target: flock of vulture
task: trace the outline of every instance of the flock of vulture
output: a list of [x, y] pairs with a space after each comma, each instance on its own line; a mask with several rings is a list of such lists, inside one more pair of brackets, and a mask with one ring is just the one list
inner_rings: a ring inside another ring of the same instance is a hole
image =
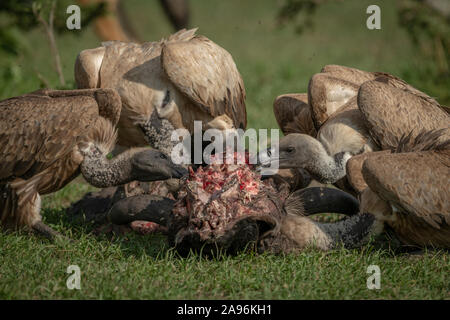
[[[137, 211], [148, 211], [152, 221], [164, 224], [163, 218], [154, 219], [156, 212], [165, 206], [162, 202], [147, 203], [142, 198], [132, 202], [133, 188], [154, 185], [154, 181], [166, 180], [165, 190], [176, 189], [178, 180], [187, 174], [186, 168], [173, 163], [169, 157], [173, 144], [170, 139], [172, 130], [184, 128], [193, 133], [195, 120], [202, 121], [204, 130], [211, 128], [223, 130], [247, 127], [244, 84], [231, 55], [225, 50], [205, 37], [184, 29], [159, 42], [138, 43], [115, 41], [106, 42], [100, 47], [80, 52], [75, 63], [76, 91], [39, 90], [0, 102], [0, 209], [1, 226], [12, 229], [26, 228], [52, 238], [59, 234], [41, 221], [41, 196], [61, 189], [81, 173], [87, 182], [103, 190], [82, 200], [71, 209], [90, 211], [107, 211], [116, 215], [134, 213], [136, 221], [146, 217]], [[335, 248], [338, 241], [353, 247], [360, 245], [370, 237], [390, 228], [406, 246], [450, 248], [450, 113], [432, 98], [400, 79], [386, 73], [370, 72], [329, 64], [311, 78], [307, 94], [288, 94], [279, 96], [274, 103], [275, 117], [285, 136], [279, 141], [279, 156], [270, 158], [269, 163], [277, 162], [281, 169], [276, 176], [289, 184], [291, 195], [284, 204], [284, 214], [272, 235], [276, 235], [276, 241], [261, 240], [261, 248], [279, 245], [282, 251], [297, 250], [312, 245], [324, 250]], [[337, 212], [352, 216], [335, 223], [320, 224], [307, 216], [319, 212]], [[307, 187], [312, 180], [325, 185], [319, 188]], [[116, 206], [114, 202], [125, 197], [127, 201]], [[326, 187], [333, 184], [339, 189]]]

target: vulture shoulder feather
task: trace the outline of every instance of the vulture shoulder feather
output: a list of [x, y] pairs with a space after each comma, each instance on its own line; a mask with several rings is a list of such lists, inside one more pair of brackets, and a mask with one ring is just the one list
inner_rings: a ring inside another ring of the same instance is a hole
[[312, 115], [316, 129], [318, 130], [327, 120], [334, 113], [343, 106], [352, 98], [357, 95], [359, 86], [355, 83], [332, 76], [326, 73], [316, 73], [310, 80], [308, 87], [308, 100], [312, 110]]
[[378, 149], [377, 147], [373, 142], [365, 125], [363, 116], [359, 110], [356, 101], [356, 97], [352, 97], [346, 104], [342, 106], [328, 118], [326, 122], [321, 126], [318, 132], [317, 137], [331, 156], [340, 152], [349, 152], [353, 155], [363, 152], [370, 152]]
[[370, 80], [374, 80], [376, 78], [376, 74], [371, 72], [361, 70], [349, 67], [337, 65], [327, 65], [321, 69], [321, 73], [325, 73], [333, 77], [341, 79], [346, 81], [351, 82], [359, 86], [363, 83]]
[[382, 149], [395, 149], [404, 134], [413, 132], [414, 137], [423, 130], [427, 131], [449, 127], [450, 123], [450, 115], [436, 104], [429, 101], [429, 99], [424, 99], [422, 95], [415, 94], [408, 90], [402, 89], [380, 81], [369, 81], [361, 85], [358, 95], [358, 106], [364, 116], [365, 122], [373, 139], [377, 142]]
[[370, 189], [377, 193], [383, 200], [388, 201], [399, 211], [404, 212], [422, 221], [431, 227], [438, 229], [442, 227], [449, 228], [450, 224], [450, 199], [449, 195], [450, 167], [450, 149], [444, 150], [434, 150], [405, 153], [384, 153], [365, 160], [362, 169], [363, 177]]
[[364, 161], [370, 158], [378, 156], [381, 154], [391, 153], [389, 150], [382, 150], [384, 151], [368, 152], [353, 156], [349, 159], [346, 165], [347, 180], [353, 189], [359, 194], [369, 186], [366, 183], [362, 174], [362, 169]]
[[285, 135], [292, 133], [300, 133], [309, 135], [315, 137], [317, 133], [313, 123], [310, 105], [308, 103], [308, 98], [307, 94], [284, 94], [277, 97], [274, 102], [273, 105], [274, 114], [280, 128]]
[[88, 95], [79, 94], [75, 91], [55, 91], [44, 90], [8, 99], [0, 102], [0, 143], [3, 147], [0, 151], [0, 181], [6, 181], [17, 178], [27, 179], [48, 168], [58, 161], [64, 158], [73, 152], [75, 146], [89, 136], [90, 129], [96, 124], [100, 113], [116, 121], [120, 113], [120, 101], [115, 101], [119, 108], [116, 112], [108, 111], [105, 103], [118, 97], [117, 93], [108, 91], [100, 91], [96, 93], [91, 90]]
[[196, 36], [188, 41], [170, 41], [163, 43], [162, 47], [161, 60], [164, 72], [177, 89], [190, 99], [196, 106], [213, 117], [215, 117], [225, 114], [232, 120], [236, 128], [241, 128], [245, 129], [247, 120], [245, 105], [245, 91], [242, 78], [230, 54], [225, 50], [207, 38], [202, 36]]

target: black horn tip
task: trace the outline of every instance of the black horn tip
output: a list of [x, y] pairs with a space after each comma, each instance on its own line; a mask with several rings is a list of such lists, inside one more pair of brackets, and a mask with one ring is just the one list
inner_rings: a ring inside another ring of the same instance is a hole
[[117, 202], [108, 213], [108, 220], [115, 224], [125, 224], [139, 220], [154, 222], [165, 226], [167, 223], [168, 217], [171, 213], [175, 200], [154, 195], [137, 195], [139, 196], [128, 197]]
[[375, 235], [377, 233], [376, 228], [376, 221], [375, 216], [369, 213], [363, 213], [363, 214], [352, 216], [338, 222], [328, 224], [328, 228], [331, 236], [334, 238], [336, 247], [339, 244], [343, 244], [345, 248], [350, 249], [359, 247], [367, 243], [371, 235]]
[[176, 166], [173, 170], [173, 178], [180, 179], [189, 174], [189, 171], [185, 168], [181, 166]]
[[287, 203], [301, 202], [304, 215], [310, 215], [320, 213], [339, 213], [349, 215], [356, 215], [359, 211], [359, 203], [357, 199], [351, 195], [339, 189], [323, 187], [312, 187], [299, 190], [295, 192], [288, 198]]

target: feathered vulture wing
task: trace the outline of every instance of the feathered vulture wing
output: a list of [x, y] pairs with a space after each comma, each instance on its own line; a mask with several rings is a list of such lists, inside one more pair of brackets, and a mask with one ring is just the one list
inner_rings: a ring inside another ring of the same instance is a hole
[[384, 155], [388, 155], [392, 153], [406, 153], [426, 151], [437, 150], [437, 151], [450, 148], [450, 140], [446, 140], [442, 138], [450, 133], [450, 129], [438, 129], [440, 130], [424, 131], [415, 136], [411, 133], [403, 136], [398, 145], [394, 150], [385, 150], [365, 153], [353, 156], [349, 159], [346, 165], [347, 180], [357, 193], [361, 193], [364, 189], [368, 187], [364, 179], [362, 171], [363, 165], [366, 160], [372, 158], [377, 158], [377, 161], [382, 161]]
[[408, 91], [423, 100], [440, 108], [443, 108], [437, 101], [425, 93], [415, 88], [403, 80], [393, 75], [387, 73], [381, 72], [373, 72], [374, 77], [375, 76], [374, 80], [388, 84], [393, 87], [404, 90], [404, 91]]
[[450, 170], [450, 149], [403, 153], [383, 153], [378, 156], [371, 157], [364, 162], [362, 170], [363, 176], [368, 186], [384, 200], [389, 202], [399, 210], [415, 216], [434, 228], [450, 227], [450, 199], [449, 192]]
[[308, 87], [308, 101], [312, 109], [312, 116], [317, 131], [328, 119], [331, 116], [351, 99], [357, 95], [359, 86], [353, 82], [341, 79], [325, 73], [318, 73], [311, 77]]
[[[358, 106], [364, 116], [366, 124], [373, 139], [379, 144], [382, 149], [395, 149], [399, 143], [403, 135], [411, 133], [416, 136], [423, 131], [428, 131], [442, 128], [446, 128], [450, 126], [450, 115], [437, 104], [428, 99], [426, 94], [417, 94], [407, 88], [405, 89], [399, 88], [391, 84], [393, 82], [399, 84], [401, 83], [390, 78], [381, 78], [374, 81], [370, 81], [366, 82], [360, 87], [358, 95]], [[444, 139], [448, 139], [448, 136], [443, 136]]]
[[325, 73], [333, 77], [353, 83], [359, 86], [363, 83], [370, 80], [374, 80], [377, 76], [376, 73], [361, 70], [354, 68], [344, 66], [336, 65], [327, 65], [321, 69], [321, 73]]
[[205, 37], [201, 36], [196, 36], [188, 41], [169, 42], [163, 43], [161, 58], [163, 69], [171, 82], [186, 96], [205, 112], [215, 117], [225, 114], [233, 121], [235, 127], [245, 129], [247, 121], [245, 102], [245, 91], [243, 81], [231, 56], [228, 52]]
[[285, 135], [292, 133], [303, 133], [315, 137], [317, 133], [312, 119], [311, 108], [308, 102], [307, 94], [285, 94], [277, 97], [274, 102], [273, 105], [274, 114], [279, 126]]
[[47, 89], [39, 90], [32, 94], [39, 94], [48, 96], [52, 98], [72, 97], [79, 96], [86, 96], [94, 98], [96, 102], [99, 116], [100, 116], [110, 121], [113, 126], [117, 125], [119, 120], [122, 106], [120, 95], [118, 94], [116, 90], [109, 88], [96, 88], [92, 89], [66, 90], [51, 90]]
[[434, 104], [438, 105], [437, 101], [426, 94], [418, 90], [403, 80], [395, 76], [388, 73], [382, 72], [370, 72], [357, 69], [349, 67], [336, 65], [326, 65], [321, 71], [321, 73], [327, 73], [327, 74], [340, 79], [351, 82], [359, 86], [367, 81], [371, 81], [377, 79], [382, 82], [388, 83], [390, 85], [400, 89], [407, 90], [416, 95]]
[[365, 189], [367, 188], [367, 185], [362, 174], [362, 168], [365, 161], [370, 158], [378, 156], [382, 154], [387, 154], [391, 152], [388, 150], [384, 150], [382, 151], [370, 152], [357, 155], [353, 156], [347, 161], [346, 166], [347, 179], [352, 188], [359, 194]]
[[55, 162], [68, 155], [79, 141], [80, 137], [86, 136], [89, 127], [98, 118], [99, 110], [97, 103], [92, 97], [84, 96], [53, 98], [42, 92], [37, 92], [8, 99], [0, 102], [0, 150], [0, 181], [7, 181], [14, 178], [27, 179], [51, 166]]

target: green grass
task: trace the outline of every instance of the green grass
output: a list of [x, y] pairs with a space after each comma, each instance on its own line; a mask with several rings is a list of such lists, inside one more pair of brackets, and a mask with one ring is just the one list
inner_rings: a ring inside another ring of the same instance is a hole
[[[46, 222], [76, 241], [60, 240], [54, 243], [23, 233], [6, 234], [0, 232], [0, 298], [9, 299], [124, 299], [350, 299], [450, 299], [448, 276], [450, 270], [448, 253], [432, 251], [419, 256], [406, 254], [395, 254], [389, 250], [369, 245], [357, 250], [337, 250], [329, 252], [321, 252], [310, 249], [296, 255], [242, 254], [235, 257], [223, 256], [207, 259], [195, 254], [182, 259], [169, 247], [161, 236], [140, 236], [132, 234], [111, 239], [92, 236], [89, 227], [71, 224], [64, 215], [64, 209], [53, 207], [53, 203], [71, 201], [81, 196], [85, 190], [78, 184], [73, 184], [66, 189], [45, 198], [44, 214]], [[366, 283], [368, 275], [366, 271], [369, 265], [378, 265], [381, 269], [381, 290], [367, 290]], [[66, 283], [68, 276], [66, 270], [69, 265], [78, 265], [81, 270], [81, 290], [67, 290]]]
[[[23, 233], [0, 233], [0, 299], [55, 299], [59, 298], [116, 299], [221, 299], [450, 299], [450, 255], [445, 252], [428, 252], [419, 256], [399, 254], [371, 244], [356, 250], [338, 250], [327, 253], [309, 250], [297, 255], [242, 254], [236, 257], [225, 257], [206, 259], [193, 255], [187, 258], [180, 258], [169, 248], [162, 237], [129, 235], [111, 239], [92, 235], [90, 227], [71, 224], [64, 214], [64, 209], [92, 188], [77, 180], [55, 194], [43, 198], [43, 221], [72, 238], [75, 242], [59, 241], [54, 243]], [[272, 102], [277, 95], [292, 92], [305, 92], [309, 78], [326, 64], [341, 64], [368, 70], [386, 71], [397, 75], [445, 102], [445, 95], [439, 95], [441, 89], [423, 75], [429, 66], [414, 50], [405, 32], [397, 26], [393, 1], [376, 1], [382, 8], [382, 31], [370, 31], [365, 28], [365, 8], [374, 1], [355, 0], [329, 4], [318, 10], [314, 29], [300, 36], [294, 33], [293, 27], [277, 28], [275, 20], [277, 1], [199, 0], [192, 2], [192, 26], [199, 26], [199, 33], [204, 34], [227, 49], [233, 56], [246, 85], [249, 128], [277, 128], [272, 111]], [[40, 84], [34, 68], [53, 84], [57, 83], [45, 37], [37, 29], [26, 36], [29, 52], [14, 63], [13, 75], [0, 81], [0, 99], [35, 90]], [[156, 41], [172, 32], [155, 1], [129, 0], [124, 3], [142, 38]], [[88, 31], [78, 36], [71, 32], [58, 37], [66, 80], [73, 84], [73, 61], [80, 50], [97, 46], [99, 41]], [[67, 267], [74, 264], [81, 268], [81, 291], [66, 289]], [[367, 266], [377, 264], [381, 269], [381, 290], [366, 289]], [[12, 59], [0, 56], [0, 72]]]

